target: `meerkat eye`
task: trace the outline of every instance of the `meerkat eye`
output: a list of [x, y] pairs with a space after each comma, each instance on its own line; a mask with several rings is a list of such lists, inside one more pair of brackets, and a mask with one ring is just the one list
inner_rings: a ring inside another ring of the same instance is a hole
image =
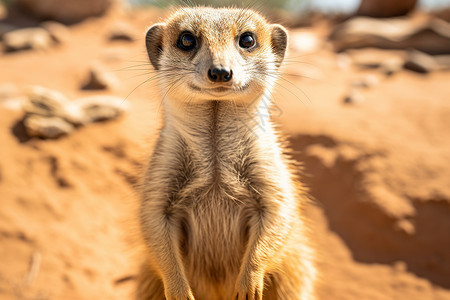
[[256, 40], [252, 32], [246, 32], [242, 34], [239, 39], [239, 46], [242, 48], [248, 49], [254, 47], [256, 43]]
[[185, 51], [189, 51], [195, 48], [197, 44], [197, 42], [196, 38], [192, 33], [188, 32], [183, 32], [179, 37], [177, 44], [177, 47], [182, 50]]

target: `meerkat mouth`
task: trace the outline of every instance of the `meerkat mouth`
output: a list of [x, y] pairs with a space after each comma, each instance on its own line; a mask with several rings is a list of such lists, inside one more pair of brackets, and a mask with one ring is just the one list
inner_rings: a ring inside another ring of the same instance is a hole
[[205, 88], [200, 87], [192, 84], [188, 84], [188, 85], [191, 89], [196, 91], [200, 93], [205, 93], [216, 96], [224, 96], [228, 95], [232, 93], [238, 93], [248, 89], [249, 85], [247, 84], [244, 85], [240, 87], [235, 87], [230, 85], [224, 86], [213, 87]]

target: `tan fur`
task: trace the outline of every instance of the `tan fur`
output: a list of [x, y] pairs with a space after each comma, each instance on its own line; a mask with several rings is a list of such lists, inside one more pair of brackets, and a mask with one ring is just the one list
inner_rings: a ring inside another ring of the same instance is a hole
[[[270, 24], [253, 10], [203, 8], [181, 8], [164, 23], [156, 24], [149, 29], [146, 40], [149, 57], [158, 74], [165, 114], [164, 125], [150, 161], [142, 187], [141, 226], [148, 253], [140, 273], [137, 294], [137, 300], [237, 300], [314, 299], [315, 267], [302, 216], [302, 206], [305, 201], [302, 189], [297, 185], [278, 137], [270, 120], [270, 94], [286, 50], [287, 34], [283, 26]], [[206, 72], [214, 66], [228, 67], [234, 72], [231, 82], [210, 82]], [[187, 30], [197, 38], [198, 46], [194, 51], [182, 51], [177, 46], [178, 36]], [[239, 36], [249, 31], [254, 33], [258, 45], [250, 51], [239, 47]]]

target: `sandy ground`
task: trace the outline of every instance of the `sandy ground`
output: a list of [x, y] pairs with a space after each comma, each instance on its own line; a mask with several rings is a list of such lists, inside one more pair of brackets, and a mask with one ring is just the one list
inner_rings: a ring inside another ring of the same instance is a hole
[[[0, 103], [0, 299], [132, 299], [138, 251], [136, 220], [137, 197], [134, 188], [150, 153], [160, 124], [160, 99], [153, 80], [139, 85], [152, 76], [142, 40], [145, 28], [156, 21], [160, 12], [152, 10], [92, 19], [70, 27], [70, 38], [62, 45], [43, 51], [26, 51], [0, 55], [0, 86], [14, 86], [19, 92]], [[274, 115], [282, 130], [289, 134], [295, 158], [305, 164], [301, 175], [313, 198], [307, 211], [318, 254], [318, 266], [321, 276], [318, 299], [450, 299], [450, 85], [450, 72], [442, 72], [422, 75], [402, 70], [389, 77], [374, 69], [363, 70], [353, 65], [338, 64], [341, 59], [325, 45], [312, 53], [300, 53], [292, 46], [275, 95]], [[27, 139], [21, 120], [24, 112], [16, 105], [27, 85], [40, 85], [60, 91], [72, 98], [95, 94], [116, 95], [124, 98], [130, 108], [129, 112], [117, 120], [86, 126], [59, 140]], [[121, 82], [115, 89], [101, 92], [81, 90], [92, 62], [99, 62]], [[119, 21], [129, 23], [135, 30], [136, 42], [108, 41], [107, 36]], [[375, 85], [359, 89], [364, 101], [347, 105], [344, 100], [354, 82], [369, 77]], [[378, 59], [404, 55], [403, 51], [385, 51], [368, 49], [351, 51], [348, 55], [356, 59], [362, 56]], [[307, 31], [320, 36], [324, 29], [320, 26]], [[299, 31], [293, 30], [291, 36], [293, 41]]]

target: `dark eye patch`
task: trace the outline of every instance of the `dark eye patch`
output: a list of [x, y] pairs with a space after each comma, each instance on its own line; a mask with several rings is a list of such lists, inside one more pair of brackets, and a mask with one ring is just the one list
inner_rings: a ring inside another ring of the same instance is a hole
[[256, 39], [253, 33], [249, 32], [246, 32], [242, 34], [239, 39], [239, 46], [244, 49], [249, 49], [253, 48], [256, 44]]
[[188, 32], [184, 32], [180, 34], [180, 35], [177, 42], [177, 47], [182, 50], [185, 51], [190, 51], [197, 47], [197, 39], [192, 33]]

